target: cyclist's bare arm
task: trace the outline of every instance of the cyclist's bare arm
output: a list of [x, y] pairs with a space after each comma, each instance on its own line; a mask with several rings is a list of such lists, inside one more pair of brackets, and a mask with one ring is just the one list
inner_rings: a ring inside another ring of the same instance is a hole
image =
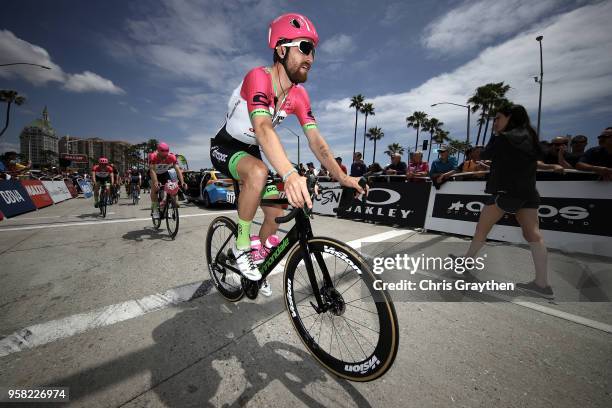
[[178, 165], [179, 164], [174, 164], [174, 168], [177, 174], [179, 182], [180, 182], [181, 186], [184, 186], [185, 184], [183, 175], [182, 171]]
[[111, 185], [115, 184], [114, 183], [115, 178], [114, 180], [114, 173], [113, 175], [112, 170], [110, 174]]
[[[281, 177], [292, 171], [293, 167], [286, 154], [278, 136], [272, 125], [272, 121], [270, 116], [253, 116], [252, 122], [256, 137], [259, 144], [262, 148], [266, 157]], [[306, 179], [294, 172], [285, 180], [284, 187], [289, 203], [295, 207], [301, 207], [305, 204], [312, 209], [312, 204], [306, 184]]]
[[359, 178], [346, 175], [342, 170], [336, 161], [327, 143], [317, 128], [312, 128], [304, 131], [308, 139], [310, 148], [317, 158], [329, 171], [334, 178], [339, 181], [342, 186], [354, 188], [361, 194], [366, 193], [359, 184]]
[[154, 186], [158, 184], [158, 181], [156, 171], [156, 166], [155, 164], [151, 164], [149, 169], [151, 180]]
[[92, 170], [91, 177], [91, 178], [93, 181], [94, 185], [98, 186], [98, 183], [96, 179], [95, 171]]

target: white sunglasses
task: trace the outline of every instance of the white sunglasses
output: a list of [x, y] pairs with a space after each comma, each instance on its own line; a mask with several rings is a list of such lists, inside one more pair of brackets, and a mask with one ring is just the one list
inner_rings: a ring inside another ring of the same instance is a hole
[[281, 44], [281, 46], [286, 47], [298, 47], [298, 48], [302, 54], [309, 55], [312, 51], [312, 55], [314, 59], [315, 53], [315, 47], [313, 43], [309, 41], [305, 40], [300, 40], [302, 41], [297, 41], [284, 44]]

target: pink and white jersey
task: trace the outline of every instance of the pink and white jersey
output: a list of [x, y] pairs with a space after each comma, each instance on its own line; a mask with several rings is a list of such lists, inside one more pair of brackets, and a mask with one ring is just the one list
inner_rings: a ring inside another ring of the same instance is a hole
[[157, 152], [155, 152], [149, 155], [149, 166], [155, 165], [156, 166], [155, 170], [156, 174], [161, 174], [166, 173], [169, 169], [175, 167], [173, 166], [177, 164], [177, 160], [175, 155], [171, 153], [167, 154], [165, 158], [160, 157]]
[[[228, 133], [234, 138], [248, 144], [257, 144], [251, 120], [255, 116], [262, 115], [271, 116], [273, 127], [277, 126], [290, 114], [296, 115], [301, 126], [306, 130], [317, 127], [316, 121], [312, 113], [308, 94], [302, 85], [293, 85], [287, 90], [287, 97], [283, 100], [278, 100], [278, 108], [275, 114], [275, 93], [269, 68], [265, 67], [258, 67], [248, 72], [241, 84], [235, 89], [229, 100], [225, 126]], [[282, 90], [276, 91], [282, 96]]]
[[113, 171], [113, 170], [112, 166], [108, 165], [103, 165], [97, 164], [93, 166], [92, 170], [97, 178], [108, 178]]

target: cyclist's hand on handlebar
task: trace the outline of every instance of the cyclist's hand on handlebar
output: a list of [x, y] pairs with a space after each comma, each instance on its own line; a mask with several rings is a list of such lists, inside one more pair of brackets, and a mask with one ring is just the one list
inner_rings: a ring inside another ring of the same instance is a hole
[[312, 208], [312, 203], [310, 195], [307, 186], [306, 182], [306, 178], [298, 175], [297, 173], [292, 173], [287, 179], [284, 184], [284, 190], [286, 194], [288, 200], [291, 205], [295, 208], [301, 208], [306, 204], [308, 208]]
[[359, 194], [367, 194], [370, 188], [366, 185], [364, 190], [359, 183], [361, 179], [360, 177], [352, 177], [348, 176], [346, 177], [340, 181], [340, 184], [344, 187], [354, 188]]

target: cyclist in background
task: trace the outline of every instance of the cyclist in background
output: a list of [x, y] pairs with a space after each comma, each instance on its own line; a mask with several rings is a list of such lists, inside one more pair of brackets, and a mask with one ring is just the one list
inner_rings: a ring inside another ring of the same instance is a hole
[[170, 178], [168, 170], [174, 168], [178, 177], [181, 186], [185, 189], [187, 188], [175, 155], [170, 153], [168, 144], [161, 142], [157, 146], [157, 151], [149, 155], [149, 163], [150, 167], [149, 171], [151, 179], [151, 205], [152, 215], [154, 219], [160, 219], [159, 206], [157, 194], [159, 190]]
[[136, 166], [133, 166], [130, 171], [128, 175], [129, 186], [128, 193], [131, 196], [133, 189], [137, 189], [138, 195], [138, 199], [140, 199], [140, 193], [142, 182], [142, 178]]
[[97, 165], [93, 165], [91, 176], [94, 183], [94, 196], [95, 208], [98, 208], [99, 191], [100, 185], [104, 186], [107, 190], [107, 198], [110, 193], [110, 189], [108, 188], [107, 183], [114, 184], [114, 179], [113, 168], [109, 164], [108, 159], [104, 157], [100, 157]]

